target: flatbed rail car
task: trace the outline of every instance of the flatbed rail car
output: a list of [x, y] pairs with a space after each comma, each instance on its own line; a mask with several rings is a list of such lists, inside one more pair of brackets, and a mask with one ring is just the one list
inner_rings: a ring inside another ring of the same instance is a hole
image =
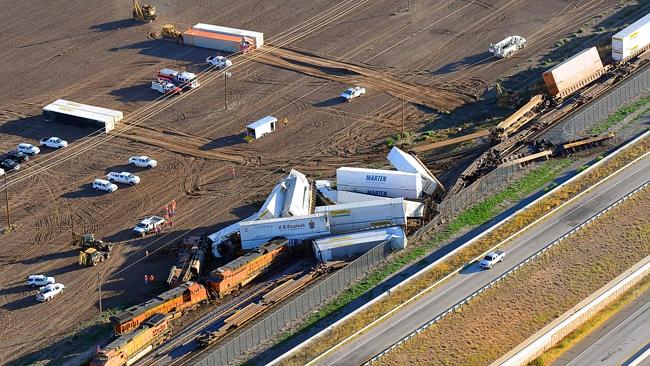
[[211, 272], [207, 285], [211, 294], [216, 297], [223, 297], [231, 293], [240, 289], [247, 284], [270, 269], [274, 265], [283, 260], [288, 254], [287, 239], [275, 239], [255, 250], [242, 256]]
[[91, 366], [118, 366], [131, 365], [171, 337], [171, 329], [169, 323], [168, 316], [164, 314], [155, 314], [144, 321], [137, 330], [129, 334], [126, 334], [119, 337], [105, 347], [99, 350], [90, 363]]
[[201, 303], [208, 301], [208, 294], [204, 286], [195, 282], [187, 282], [177, 287], [167, 291], [143, 303], [133, 306], [118, 314], [110, 317], [116, 335], [121, 335], [131, 332], [139, 327], [141, 323], [154, 314], [169, 314], [175, 317], [178, 314], [196, 307]]

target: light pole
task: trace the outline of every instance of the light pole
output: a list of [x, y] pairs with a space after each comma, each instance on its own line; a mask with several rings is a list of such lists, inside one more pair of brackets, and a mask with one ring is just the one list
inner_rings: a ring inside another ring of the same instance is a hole
[[7, 176], [6, 173], [4, 177], [5, 189], [5, 199], [6, 203], [7, 219], [7, 229], [10, 229], [11, 227], [10, 211], [9, 207], [8, 188], [7, 180]]

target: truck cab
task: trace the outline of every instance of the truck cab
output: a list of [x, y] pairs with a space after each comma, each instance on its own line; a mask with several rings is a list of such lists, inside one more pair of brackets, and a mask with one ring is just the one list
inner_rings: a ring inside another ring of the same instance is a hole
[[144, 236], [148, 233], [154, 231], [157, 227], [161, 226], [165, 223], [165, 219], [161, 217], [157, 216], [151, 216], [146, 218], [141, 221], [134, 227], [133, 231], [134, 235], [145, 237]]

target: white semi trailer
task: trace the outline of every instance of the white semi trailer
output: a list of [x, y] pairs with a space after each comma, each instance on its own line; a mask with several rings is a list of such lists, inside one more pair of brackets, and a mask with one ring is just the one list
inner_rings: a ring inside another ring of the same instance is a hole
[[417, 199], [421, 197], [422, 193], [422, 181], [420, 173], [414, 173], [386, 170], [344, 167], [337, 169], [337, 190], [345, 191], [349, 191], [383, 197]]
[[399, 171], [410, 173], [418, 173], [421, 175], [423, 192], [431, 196], [437, 189], [444, 189], [444, 187], [438, 180], [422, 162], [414, 156], [401, 150], [397, 147], [393, 147], [387, 157], [392, 166]]
[[296, 239], [311, 239], [330, 235], [330, 226], [328, 217], [326, 213], [318, 213], [310, 215], [243, 222], [240, 225], [240, 232], [242, 249], [254, 249], [267, 242], [275, 238]]
[[329, 216], [330, 224], [330, 230], [332, 234], [339, 234], [372, 229], [390, 226], [405, 226], [407, 220], [404, 203], [402, 198], [396, 198], [386, 201], [380, 201], [376, 200], [370, 201], [316, 207], [316, 213], [325, 213]]
[[313, 240], [313, 249], [316, 257], [319, 261], [324, 262], [339, 260], [346, 260], [351, 259], [368, 251], [380, 244], [385, 243], [393, 250], [400, 250], [405, 248], [407, 243], [407, 238], [402, 228], [398, 227], [387, 228], [326, 237]]

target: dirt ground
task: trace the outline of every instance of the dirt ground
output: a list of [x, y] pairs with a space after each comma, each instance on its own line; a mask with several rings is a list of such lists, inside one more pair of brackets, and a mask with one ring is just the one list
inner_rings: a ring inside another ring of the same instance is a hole
[[650, 218], [647, 214], [647, 208], [650, 203], [650, 191], [644, 190], [572, 237], [552, 248], [542, 257], [469, 303], [458, 312], [445, 318], [382, 359], [380, 363], [386, 365], [418, 364], [425, 365], [487, 365], [517, 345], [538, 330], [645, 257], [650, 253]]
[[[0, 148], [4, 150], [54, 134], [72, 143], [63, 151], [47, 150], [25, 164], [20, 172], [7, 174], [9, 206], [15, 230], [0, 236], [0, 340], [0, 359], [18, 364], [53, 358], [71, 343], [69, 337], [98, 314], [98, 274], [101, 279], [103, 309], [122, 308], [152, 295], [141, 279], [145, 273], [163, 279], [173, 262], [164, 249], [187, 234], [210, 233], [257, 210], [279, 176], [292, 167], [317, 178], [330, 176], [341, 165], [360, 166], [385, 161], [384, 139], [401, 129], [402, 94], [405, 101], [405, 129], [417, 131], [436, 109], [452, 109], [477, 98], [501, 76], [541, 58], [557, 40], [592, 18], [614, 16], [625, 10], [618, 2], [593, 0], [507, 1], [411, 1], [411, 10], [393, 1], [300, 1], [262, 2], [247, 0], [234, 3], [222, 1], [158, 2], [159, 21], [147, 25], [130, 20], [131, 1], [70, 0], [65, 3], [27, 1], [18, 3], [2, 1], [0, 53], [4, 82], [12, 92], [0, 94]], [[204, 60], [212, 51], [147, 38], [148, 32], [169, 22], [181, 27], [200, 22], [264, 31], [269, 53], [236, 58], [227, 86], [228, 110], [224, 110], [224, 80], [216, 74], [202, 74]], [[40, 108], [59, 98], [121, 110], [127, 118], [107, 137], [86, 129], [42, 121]], [[163, 109], [148, 85], [161, 67], [184, 68], [200, 74], [201, 89], [182, 95]], [[148, 154], [159, 161], [158, 168], [138, 171], [143, 183], [111, 194], [97, 194], [88, 187], [91, 181], [111, 171], [129, 170], [126, 160], [134, 154]], [[106, 240], [119, 243], [110, 261], [90, 270], [77, 267], [77, 251], [68, 245], [71, 232], [92, 232]], [[160, 237], [131, 239], [131, 228], [144, 216], [158, 213], [173, 198], [179, 204], [173, 226]], [[53, 275], [67, 290], [50, 303], [38, 304], [23, 279], [38, 272]], [[248, 145], [240, 138], [245, 124], [270, 114], [289, 121], [288, 126]], [[494, 60], [486, 51], [488, 44], [512, 34], [525, 35], [530, 45], [509, 60]], [[349, 83], [369, 84], [367, 97], [341, 104], [337, 96]], [[473, 111], [465, 104], [462, 115], [471, 118]], [[431, 167], [437, 174], [450, 164]], [[0, 218], [5, 226], [8, 218], [3, 209]]]

